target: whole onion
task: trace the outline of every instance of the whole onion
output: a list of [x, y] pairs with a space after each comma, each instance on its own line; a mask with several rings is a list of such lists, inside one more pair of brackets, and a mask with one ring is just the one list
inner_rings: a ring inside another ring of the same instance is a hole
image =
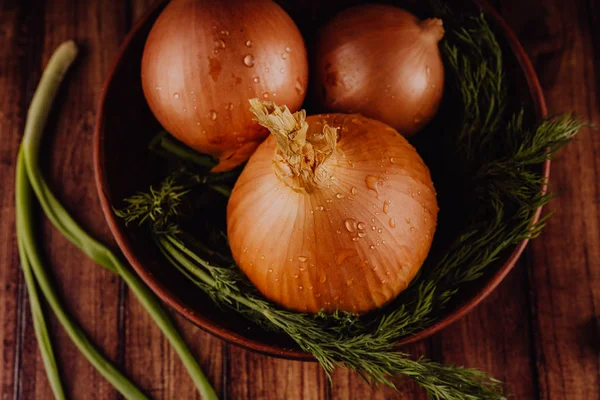
[[390, 125], [406, 136], [411, 136], [425, 126], [437, 111], [443, 92], [444, 70], [438, 44], [444, 33], [441, 20], [435, 18], [422, 21], [410, 13], [394, 6], [369, 4], [350, 8], [335, 16], [320, 33], [317, 45], [316, 70], [316, 79], [319, 101], [325, 110], [339, 112], [357, 112]]
[[163, 11], [153, 26], [146, 43], [142, 60], [142, 84], [145, 96], [152, 111], [163, 127], [181, 141], [200, 152], [209, 154], [219, 159], [220, 163], [213, 171], [221, 171], [230, 169], [245, 161], [269, 131], [255, 123], [247, 106], [249, 98], [274, 99], [289, 106], [293, 110], [297, 110], [303, 102], [308, 81], [308, 64], [304, 43], [298, 28], [284, 10], [270, 0], [245, 1], [241, 0], [173, 0]]
[[268, 127], [272, 134], [252, 155], [233, 189], [227, 208], [228, 237], [235, 261], [259, 290], [268, 298], [292, 310], [316, 312], [322, 309], [329, 311], [340, 309], [360, 313], [381, 306], [398, 295], [412, 280], [427, 256], [435, 230], [438, 210], [435, 191], [427, 167], [413, 147], [394, 129], [378, 121], [358, 115], [328, 114], [305, 117], [304, 111], [293, 114], [285, 106], [279, 107], [271, 102], [261, 102], [251, 99], [253, 111], [262, 125]]

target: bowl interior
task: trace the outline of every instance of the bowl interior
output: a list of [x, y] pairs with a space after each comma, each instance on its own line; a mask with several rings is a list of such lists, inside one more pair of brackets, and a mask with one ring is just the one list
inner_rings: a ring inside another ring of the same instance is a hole
[[[145, 41], [153, 23], [167, 3], [159, 3], [142, 18], [129, 35], [113, 69], [107, 80], [100, 106], [96, 128], [95, 163], [98, 188], [105, 215], [119, 246], [138, 274], [161, 298], [197, 325], [222, 338], [254, 350], [273, 355], [306, 360], [312, 357], [301, 351], [284, 335], [268, 332], [233, 313], [220, 309], [195, 286], [166, 263], [148, 234], [134, 225], [127, 226], [113, 214], [113, 207], [121, 207], [123, 199], [137, 191], [146, 191], [151, 184], [156, 184], [164, 174], [164, 162], [147, 150], [148, 143], [161, 128], [147, 106], [142, 90], [140, 76], [140, 64]], [[505, 70], [511, 87], [511, 102], [525, 107], [529, 118], [538, 119], [545, 111], [537, 80], [527, 59], [515, 38], [503, 22], [487, 4], [480, 4], [504, 49]], [[458, 318], [480, 301], [495, 287], [511, 268], [525, 243], [501, 256], [501, 262], [488, 268], [485, 276], [464, 289], [436, 324], [412, 337], [401, 339], [400, 344], [423, 338]], [[317, 2], [285, 2], [285, 7], [303, 32], [310, 55], [316, 29], [339, 10], [360, 1], [351, 2], [336, 0], [322, 5]], [[434, 145], [439, 128], [456, 114], [452, 107], [456, 102], [446, 94], [438, 114], [423, 134], [418, 135], [415, 145], [431, 169], [438, 193], [445, 190], [435, 178], [441, 155]], [[460, 194], [447, 201], [452, 212], [446, 212], [441, 208], [439, 226], [432, 253], [444, 247], [448, 240], [456, 236], [456, 221], [465, 217], [469, 210], [460, 210]], [[428, 17], [427, 10], [415, 2], [391, 2], [397, 4], [422, 17]], [[475, 7], [473, 2], [455, 2], [462, 6]], [[308, 111], [316, 111], [308, 100], [305, 106]], [[541, 167], [547, 173], [547, 164]]]

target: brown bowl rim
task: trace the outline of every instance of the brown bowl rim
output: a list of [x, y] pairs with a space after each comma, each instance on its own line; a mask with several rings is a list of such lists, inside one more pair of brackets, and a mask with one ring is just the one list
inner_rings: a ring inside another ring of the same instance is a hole
[[[107, 185], [105, 172], [101, 167], [103, 114], [107, 92], [116, 70], [121, 64], [123, 56], [134, 36], [148, 18], [165, 1], [157, 1], [140, 19], [132, 28], [126, 37], [104, 83], [96, 117], [93, 148], [93, 160], [95, 172], [95, 180], [102, 209], [110, 229], [119, 247], [135, 271], [142, 279], [158, 296], [162, 300], [191, 322], [220, 339], [263, 354], [292, 360], [315, 361], [314, 357], [309, 353], [294, 349], [271, 346], [260, 341], [244, 337], [226, 329], [196, 313], [191, 313], [184, 303], [178, 300], [164, 285], [148, 272], [134, 253], [127, 235], [120, 227], [104, 189]], [[402, 346], [427, 338], [466, 315], [493, 291], [511, 270], [530, 240], [525, 238], [513, 251], [505, 262], [478, 293], [440, 320], [415, 334], [400, 339], [396, 345]], [[525, 76], [533, 103], [536, 118], [541, 119], [548, 114], [542, 90], [536, 73], [529, 58], [514, 33], [504, 20], [486, 0], [474, 0], [484, 14], [492, 19], [497, 28], [501, 29], [505, 38]], [[546, 160], [542, 167], [544, 182], [548, 181], [550, 170], [550, 160]], [[538, 222], [543, 207], [538, 207], [534, 216], [533, 222]], [[547, 182], [541, 186], [541, 193], [547, 193]]]

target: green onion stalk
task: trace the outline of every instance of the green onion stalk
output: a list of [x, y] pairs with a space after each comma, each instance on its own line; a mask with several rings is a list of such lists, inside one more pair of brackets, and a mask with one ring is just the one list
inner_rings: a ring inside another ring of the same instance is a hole
[[215, 392], [171, 320], [155, 296], [143, 283], [116, 255], [81, 228], [55, 197], [42, 176], [39, 165], [39, 151], [44, 127], [51, 107], [64, 75], [77, 55], [77, 48], [74, 42], [70, 41], [60, 45], [50, 59], [35, 93], [28, 112], [24, 135], [17, 161], [16, 186], [17, 233], [20, 258], [30, 299], [35, 331], [47, 375], [55, 398], [65, 399], [64, 392], [39, 299], [36, 282], [55, 315], [73, 342], [88, 361], [127, 399], [144, 399], [149, 398], [100, 353], [77, 324], [67, 313], [54, 289], [41, 257], [34, 233], [35, 223], [32, 210], [33, 206], [32, 189], [49, 221], [69, 240], [93, 260], [112, 272], [119, 274], [167, 338], [179, 356], [203, 399], [217, 399]]

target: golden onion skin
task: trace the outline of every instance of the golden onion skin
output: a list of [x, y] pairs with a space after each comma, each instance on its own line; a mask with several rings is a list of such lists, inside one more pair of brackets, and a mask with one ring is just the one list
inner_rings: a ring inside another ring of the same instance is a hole
[[337, 150], [318, 170], [321, 184], [309, 193], [294, 191], [274, 174], [273, 161], [276, 150], [276, 141], [271, 135], [251, 157], [233, 189], [227, 208], [228, 237], [235, 261], [253, 283], [267, 298], [291, 310], [311, 312], [341, 310], [362, 313], [381, 306], [394, 298], [407, 287], [423, 263], [429, 251], [435, 230], [438, 210], [435, 192], [428, 169], [414, 148], [394, 129], [380, 122], [357, 115], [329, 114], [308, 117], [308, 136], [320, 134], [325, 123], [338, 129]]
[[166, 7], [153, 26], [146, 43], [142, 60], [142, 87], [150, 109], [165, 129], [181, 141], [200, 152], [209, 154], [219, 159], [219, 164], [213, 171], [228, 170], [244, 162], [268, 134], [268, 130], [254, 122], [252, 113], [248, 109], [248, 98], [271, 99], [286, 104], [293, 110], [297, 110], [303, 102], [308, 81], [308, 62], [303, 39], [295, 24], [282, 8], [270, 0], [245, 1], [241, 0], [173, 0]]
[[367, 4], [346, 9], [332, 19], [323, 29], [317, 42], [315, 76], [317, 99], [323, 109], [332, 112], [359, 113], [381, 121], [393, 127], [406, 137], [410, 137], [423, 128], [434, 117], [442, 98], [444, 82], [444, 69], [438, 44], [444, 33], [441, 19], [432, 19], [421, 22], [416, 16], [399, 8], [387, 5]]

